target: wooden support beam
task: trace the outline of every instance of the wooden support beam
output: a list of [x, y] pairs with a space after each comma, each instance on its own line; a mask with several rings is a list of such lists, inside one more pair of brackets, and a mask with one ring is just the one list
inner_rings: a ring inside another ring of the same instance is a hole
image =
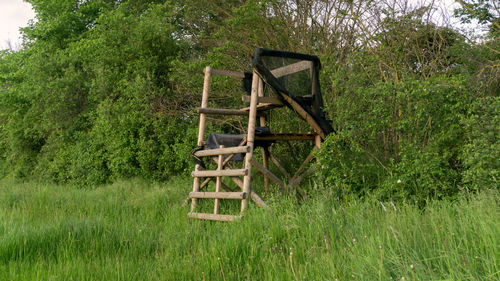
[[217, 155], [232, 154], [246, 153], [251, 149], [247, 146], [238, 146], [236, 147], [231, 147], [214, 149], [200, 150], [195, 152], [194, 155], [198, 157], [213, 156]]
[[280, 187], [283, 193], [285, 190], [285, 185], [280, 179], [267, 169], [259, 163], [254, 159], [252, 157], [251, 162], [251, 163], [254, 167], [265, 175], [269, 177], [270, 181], [271, 180], [279, 186], [281, 186]]
[[300, 175], [288, 185], [291, 188], [298, 188], [298, 185], [303, 181], [305, 177], [315, 172], [316, 170], [316, 166], [311, 166], [306, 172]]
[[277, 78], [299, 72], [304, 70], [309, 69], [312, 67], [312, 63], [313, 62], [304, 60], [296, 63], [285, 66], [272, 70], [271, 71], [272, 74]]
[[288, 95], [280, 92], [279, 94], [285, 99], [300, 116], [313, 127], [314, 131], [323, 139], [325, 138], [325, 135], [321, 128], [314, 118], [308, 113], [304, 109], [301, 105], [300, 105]]
[[272, 154], [269, 154], [271, 160], [284, 176], [288, 179], [290, 178], [290, 174], [286, 171], [278, 161]]
[[215, 75], [220, 75], [233, 77], [242, 79], [245, 77], [244, 72], [239, 72], [226, 70], [212, 69], [212, 74]]
[[[275, 97], [269, 97], [259, 96], [258, 99], [258, 103], [262, 104], [262, 103], [266, 104], [283, 105], [283, 103], [279, 98]], [[242, 96], [242, 101], [245, 102], [250, 102], [250, 100], [251, 96]]]
[[299, 168], [296, 172], [294, 176], [290, 179], [290, 182], [293, 182], [302, 172], [310, 161], [313, 159], [314, 153], [317, 149], [317, 147], [314, 147], [313, 149], [306, 158]]
[[[283, 105], [276, 104], [270, 103], [261, 103], [256, 106], [256, 109], [260, 112], [257, 114], [265, 114], [260, 111], [263, 111], [270, 110], [275, 108], [285, 106]], [[240, 109], [246, 111], [250, 110], [250, 107], [245, 107], [243, 108]]]
[[318, 134], [315, 138], [315, 147], [319, 149], [321, 146], [321, 138]]
[[247, 194], [243, 192], [191, 192], [189, 195], [190, 198], [195, 198], [214, 199], [245, 199], [247, 196]]
[[197, 109], [198, 114], [199, 113], [217, 115], [239, 115], [246, 116], [248, 115], [248, 111], [243, 110], [231, 109], [211, 108], [205, 108], [201, 107]]
[[249, 173], [248, 169], [236, 169], [232, 170], [230, 169], [228, 170], [220, 170], [222, 171], [215, 170], [195, 171], [190, 174], [194, 177], [199, 177], [197, 178], [204, 177], [211, 177], [232, 176], [247, 176]]
[[[267, 206], [265, 202], [258, 194], [253, 191], [250, 192], [250, 197], [255, 204], [261, 207], [265, 207]], [[230, 177], [233, 182], [241, 189], [243, 190], [243, 186], [244, 184], [243, 182], [240, 178], [236, 177]]]
[[217, 221], [232, 222], [236, 220], [241, 219], [241, 216], [227, 215], [216, 214], [212, 214], [200, 213], [190, 212], [188, 215], [188, 217], [193, 218], [209, 220]]

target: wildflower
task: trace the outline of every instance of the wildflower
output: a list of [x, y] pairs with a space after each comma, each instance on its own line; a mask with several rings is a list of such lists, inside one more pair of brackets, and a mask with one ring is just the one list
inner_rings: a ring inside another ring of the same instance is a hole
[[397, 181], [398, 184], [402, 182], [401, 181], [399, 178]]
[[412, 263], [410, 266], [411, 271], [412, 270], [414, 270], [414, 265]]

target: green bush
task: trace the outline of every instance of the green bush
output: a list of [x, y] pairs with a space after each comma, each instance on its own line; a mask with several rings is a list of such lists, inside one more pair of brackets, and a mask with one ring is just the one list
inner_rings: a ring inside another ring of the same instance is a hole
[[478, 99], [470, 106], [468, 115], [461, 121], [467, 132], [467, 142], [462, 148], [460, 158], [464, 166], [463, 180], [466, 187], [471, 190], [479, 190], [487, 188], [500, 188], [500, 114], [500, 97], [489, 97]]
[[379, 83], [373, 86], [356, 87], [334, 100], [335, 116], [334, 121], [340, 130], [335, 134], [328, 137], [318, 155], [321, 168], [319, 172], [320, 177], [326, 186], [337, 188], [343, 194], [353, 194], [362, 195], [372, 191], [384, 197], [395, 197], [412, 199], [421, 202], [429, 198], [439, 198], [453, 196], [460, 190], [463, 166], [460, 160], [460, 149], [466, 142], [466, 131], [460, 122], [467, 111], [469, 101], [473, 99], [474, 92], [466, 87], [466, 80], [460, 76], [436, 76], [424, 81], [408, 79], [397, 84]]

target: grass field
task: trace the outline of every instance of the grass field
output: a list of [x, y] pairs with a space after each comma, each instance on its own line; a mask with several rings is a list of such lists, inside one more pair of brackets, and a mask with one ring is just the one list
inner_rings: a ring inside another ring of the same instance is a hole
[[243, 220], [235, 223], [221, 223], [186, 219], [188, 209], [180, 206], [189, 191], [190, 182], [175, 180], [167, 184], [149, 183], [133, 179], [89, 190], [73, 187], [31, 183], [20, 184], [7, 181], [0, 182], [0, 280], [403, 280], [500, 280], [500, 193], [496, 191], [467, 196], [455, 202], [431, 202], [424, 210], [409, 204], [395, 204], [373, 200], [342, 203], [324, 193], [301, 204], [286, 198], [270, 200], [270, 209], [251, 208]]

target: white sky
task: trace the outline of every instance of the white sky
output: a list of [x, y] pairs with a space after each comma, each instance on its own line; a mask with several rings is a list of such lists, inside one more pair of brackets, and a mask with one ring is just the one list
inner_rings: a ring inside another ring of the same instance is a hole
[[21, 42], [19, 28], [27, 26], [29, 19], [33, 19], [35, 16], [30, 4], [25, 2], [22, 0], [0, 0], [0, 49], [5, 49], [9, 47], [7, 42], [11, 41], [11, 45], [14, 49], [18, 49]]

